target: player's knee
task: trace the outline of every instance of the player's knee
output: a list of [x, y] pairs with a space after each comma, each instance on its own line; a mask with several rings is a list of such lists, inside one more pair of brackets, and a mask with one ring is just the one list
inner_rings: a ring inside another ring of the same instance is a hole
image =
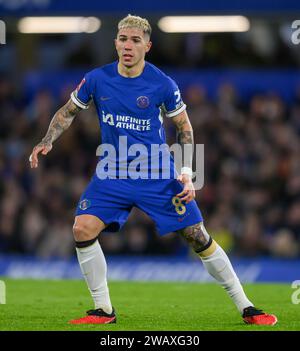
[[73, 233], [75, 241], [88, 241], [92, 239], [97, 235], [90, 226], [84, 223], [85, 222], [77, 223], [75, 222], [73, 226]]
[[196, 253], [200, 253], [205, 250], [210, 246], [212, 242], [212, 238], [210, 236], [207, 232], [202, 222], [201, 222], [194, 225], [187, 227], [180, 231], [179, 232], [192, 247]]

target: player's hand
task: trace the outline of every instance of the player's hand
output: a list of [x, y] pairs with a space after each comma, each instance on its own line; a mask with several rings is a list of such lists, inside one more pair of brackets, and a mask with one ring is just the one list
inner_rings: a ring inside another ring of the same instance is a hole
[[195, 189], [193, 184], [192, 179], [189, 175], [185, 174], [182, 174], [177, 177], [177, 180], [183, 184], [184, 184], [184, 188], [182, 192], [176, 195], [181, 198], [181, 200], [186, 202], [187, 203], [191, 202], [195, 197]]
[[32, 152], [29, 158], [29, 160], [31, 168], [37, 168], [38, 166], [38, 154], [40, 153], [43, 155], [47, 155], [49, 151], [50, 152], [52, 148], [52, 145], [53, 144], [42, 141], [34, 147]]

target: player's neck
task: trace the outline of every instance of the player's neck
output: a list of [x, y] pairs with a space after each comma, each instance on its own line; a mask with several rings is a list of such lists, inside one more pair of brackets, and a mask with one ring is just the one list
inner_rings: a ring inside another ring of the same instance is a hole
[[145, 65], [145, 61], [143, 60], [136, 65], [132, 67], [127, 67], [118, 62], [118, 73], [122, 76], [126, 77], [127, 78], [133, 78], [137, 77], [142, 74]]

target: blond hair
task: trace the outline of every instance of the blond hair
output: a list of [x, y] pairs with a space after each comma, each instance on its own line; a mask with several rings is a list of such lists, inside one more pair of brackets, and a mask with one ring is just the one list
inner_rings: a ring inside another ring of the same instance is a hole
[[143, 31], [143, 33], [149, 35], [150, 38], [152, 30], [152, 29], [147, 19], [139, 17], [140, 16], [135, 16], [128, 14], [126, 17], [121, 20], [118, 24], [118, 30], [128, 28], [137, 28]]

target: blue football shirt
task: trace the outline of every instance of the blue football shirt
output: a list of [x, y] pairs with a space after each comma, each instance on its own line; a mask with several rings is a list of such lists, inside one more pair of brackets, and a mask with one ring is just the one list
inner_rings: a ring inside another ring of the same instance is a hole
[[[138, 77], [128, 78], [120, 75], [117, 68], [117, 61], [93, 70], [87, 73], [77, 88], [71, 95], [71, 99], [75, 104], [83, 109], [87, 109], [93, 100], [98, 114], [102, 138], [101, 145], [109, 145], [113, 147], [116, 153], [108, 152], [101, 154], [100, 160], [107, 160], [107, 166], [112, 164], [114, 156], [116, 157], [116, 167], [111, 167], [118, 172], [125, 166], [126, 170], [130, 165], [137, 168], [145, 166], [153, 171], [157, 167], [159, 175], [162, 169], [161, 158], [164, 153], [168, 153], [170, 157], [170, 163], [171, 173], [174, 166], [174, 162], [167, 148], [162, 148], [158, 156], [158, 162], [153, 156], [153, 146], [166, 145], [165, 131], [163, 125], [163, 116], [171, 118], [185, 110], [186, 106], [182, 100], [178, 86], [172, 79], [155, 66], [146, 61], [143, 72]], [[138, 144], [138, 148], [134, 147]]]

